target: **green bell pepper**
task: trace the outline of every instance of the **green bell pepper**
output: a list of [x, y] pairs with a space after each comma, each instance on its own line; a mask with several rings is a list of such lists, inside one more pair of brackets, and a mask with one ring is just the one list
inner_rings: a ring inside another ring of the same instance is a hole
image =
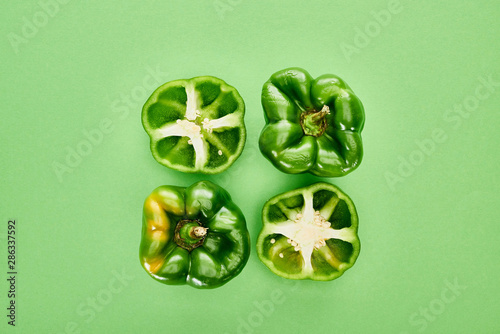
[[318, 176], [327, 177], [336, 177], [346, 175], [358, 167], [362, 159], [363, 153], [361, 135], [364, 123], [364, 109], [362, 103], [345, 82], [335, 75], [327, 74], [313, 79], [307, 71], [299, 68], [290, 68], [275, 73], [263, 86], [262, 95], [262, 102], [266, 123], [259, 140], [260, 149], [263, 155], [272, 162], [274, 166], [283, 172], [292, 174], [308, 172]]
[[245, 106], [243, 100], [235, 88], [227, 84], [222, 80], [208, 75], [187, 80], [177, 80], [169, 82], [156, 89], [144, 105], [142, 113], [142, 125], [150, 137], [150, 146], [153, 156], [159, 163], [176, 170], [192, 173], [215, 174], [224, 171], [241, 155], [245, 142], [246, 132], [244, 122]]
[[257, 241], [257, 252], [260, 259], [271, 271], [280, 276], [291, 279], [308, 279], [325, 281], [334, 279], [340, 276], [356, 262], [360, 249], [360, 243], [357, 234], [358, 218], [354, 204], [349, 197], [338, 188], [328, 183], [317, 183], [310, 186], [290, 191], [272, 198], [264, 205], [262, 214], [263, 226]]
[[140, 261], [144, 269], [156, 280], [169, 285], [187, 284], [197, 288], [213, 288], [221, 286], [239, 274], [247, 262], [250, 252], [250, 240], [244, 216], [240, 210], [232, 201], [230, 196], [226, 190], [208, 181], [200, 181], [187, 188], [172, 186], [161, 186], [154, 190], [144, 202], [142, 234], [140, 249]]

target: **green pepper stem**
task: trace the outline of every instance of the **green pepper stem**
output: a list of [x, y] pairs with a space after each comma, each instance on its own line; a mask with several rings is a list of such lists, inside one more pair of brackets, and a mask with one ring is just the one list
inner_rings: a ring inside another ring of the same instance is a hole
[[311, 111], [306, 111], [301, 114], [300, 121], [303, 130], [305, 135], [309, 135], [311, 136], [318, 137], [322, 135], [325, 131], [327, 127], [326, 115], [330, 114], [330, 108], [325, 104], [320, 111], [313, 110]]
[[175, 229], [174, 236], [174, 240], [177, 245], [189, 251], [202, 245], [207, 234], [208, 228], [203, 227], [198, 220], [191, 220], [185, 219], [180, 221], [179, 221]]

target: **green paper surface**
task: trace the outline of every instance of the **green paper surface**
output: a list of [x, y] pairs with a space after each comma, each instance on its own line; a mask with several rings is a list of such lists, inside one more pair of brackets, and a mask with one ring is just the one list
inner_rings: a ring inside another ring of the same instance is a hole
[[[0, 14], [0, 88], [1, 94], [0, 153], [0, 333], [310, 333], [500, 333], [499, 204], [500, 181], [498, 167], [500, 79], [499, 1], [420, 1], [408, 0], [342, 1], [267, 1], [233, 0], [134, 2], [34, 0], [5, 3]], [[143, 202], [153, 189], [164, 184], [186, 187], [200, 180], [210, 180], [225, 188], [245, 215], [252, 242], [251, 257], [240, 275], [221, 288], [203, 292], [186, 286], [166, 286], [152, 280], [141, 267], [138, 256]], [[361, 100], [367, 114], [363, 137], [364, 157], [359, 169], [342, 178], [321, 178], [310, 175], [288, 175], [277, 170], [260, 153], [257, 140], [265, 123], [260, 98], [262, 85], [275, 71], [294, 66], [305, 68], [314, 78], [330, 72], [343, 78]], [[141, 124], [141, 108], [149, 96], [163, 82], [203, 75], [217, 76], [236, 88], [246, 103], [247, 142], [241, 156], [225, 173], [207, 176], [181, 173], [157, 164], [149, 149], [149, 139]], [[330, 282], [292, 281], [275, 276], [258, 259], [255, 248], [264, 203], [272, 196], [319, 181], [334, 183], [350, 196], [358, 210], [361, 251], [356, 264], [339, 279]], [[16, 221], [15, 328], [9, 324], [8, 220]]]

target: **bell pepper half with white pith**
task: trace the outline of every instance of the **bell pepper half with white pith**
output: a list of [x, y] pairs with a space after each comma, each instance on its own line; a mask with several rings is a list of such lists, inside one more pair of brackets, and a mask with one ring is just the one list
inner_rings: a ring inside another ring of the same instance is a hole
[[260, 259], [273, 273], [288, 279], [307, 279], [325, 281], [332, 280], [340, 276], [356, 262], [360, 249], [360, 242], [357, 234], [358, 218], [354, 204], [349, 197], [338, 188], [328, 183], [320, 182], [307, 187], [296, 189], [279, 195], [270, 199], [264, 206], [262, 214], [263, 226], [257, 241], [257, 252]]
[[216, 174], [226, 170], [240, 155], [244, 147], [246, 134], [244, 122], [245, 105], [243, 100], [235, 88], [229, 85], [222, 80], [211, 76], [202, 76], [186, 80], [176, 80], [164, 84], [154, 91], [145, 104], [142, 113], [142, 124], [150, 139], [150, 148], [155, 159], [161, 164], [173, 169], [190, 173]]
[[143, 267], [153, 279], [165, 284], [172, 285], [187, 284], [196, 288], [216, 288], [226, 283], [240, 273], [248, 260], [250, 252], [250, 240], [245, 219], [241, 211], [235, 204], [226, 190], [208, 181], [200, 181], [187, 188], [172, 186], [161, 186], [154, 190], [144, 202], [142, 234], [140, 249], [140, 260]]

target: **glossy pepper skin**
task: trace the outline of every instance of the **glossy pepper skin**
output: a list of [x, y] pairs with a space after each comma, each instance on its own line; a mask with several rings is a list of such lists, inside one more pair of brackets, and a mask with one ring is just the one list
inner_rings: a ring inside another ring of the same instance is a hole
[[240, 155], [245, 144], [246, 132], [244, 121], [245, 106], [243, 100], [236, 89], [220, 79], [210, 76], [203, 76], [185, 80], [176, 80], [164, 84], [154, 91], [145, 104], [142, 113], [142, 124], [150, 139], [150, 147], [153, 157], [161, 164], [173, 169], [190, 173], [215, 174], [226, 170]]
[[161, 186], [154, 190], [145, 200], [143, 214], [142, 237], [140, 247], [140, 262], [149, 275], [161, 283], [172, 285], [187, 284], [196, 288], [216, 288], [226, 283], [240, 273], [249, 258], [250, 248], [250, 240], [244, 216], [240, 210], [232, 201], [227, 191], [213, 183], [206, 181], [200, 181], [187, 188], [172, 186]]
[[321, 177], [337, 177], [346, 175], [358, 167], [361, 162], [363, 153], [361, 134], [364, 124], [364, 109], [362, 103], [347, 84], [339, 77], [331, 74], [327, 74], [313, 79], [307, 71], [299, 68], [290, 68], [274, 73], [271, 77], [263, 86], [261, 97], [266, 123], [259, 140], [260, 149], [263, 155], [272, 162], [274, 166], [283, 172], [293, 174], [308, 172]]
[[328, 183], [320, 182], [306, 187], [293, 190], [279, 195], [272, 198], [264, 205], [262, 215], [263, 226], [257, 241], [257, 252], [260, 259], [273, 273], [288, 279], [307, 279], [325, 281], [332, 280], [339, 277], [348, 269], [354, 265], [360, 250], [360, 242], [357, 234], [358, 218], [355, 207], [351, 199], [338, 188]]

